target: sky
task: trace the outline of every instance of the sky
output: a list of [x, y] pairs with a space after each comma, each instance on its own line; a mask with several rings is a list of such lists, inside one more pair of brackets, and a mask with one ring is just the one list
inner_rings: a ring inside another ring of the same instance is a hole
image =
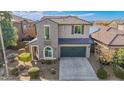
[[25, 18], [31, 19], [35, 21], [38, 20], [42, 19], [41, 18], [41, 17], [46, 16], [62, 16], [60, 15], [64, 16], [69, 15], [77, 16], [83, 19], [90, 21], [102, 20], [106, 20], [110, 21], [116, 19], [124, 19], [124, 11], [14, 11], [13, 14], [24, 17]]

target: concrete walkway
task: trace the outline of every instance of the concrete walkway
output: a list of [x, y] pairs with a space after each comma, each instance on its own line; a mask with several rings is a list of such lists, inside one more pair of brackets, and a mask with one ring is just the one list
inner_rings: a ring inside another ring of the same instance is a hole
[[92, 67], [89, 62], [86, 58], [74, 57], [70, 58], [72, 57], [67, 57], [67, 58], [65, 57], [63, 58], [61, 58], [60, 61], [60, 65], [59, 76], [59, 80], [71, 80], [69, 81], [73, 80], [77, 81], [82, 80], [87, 80], [85, 81], [92, 80], [98, 80], [98, 79]]

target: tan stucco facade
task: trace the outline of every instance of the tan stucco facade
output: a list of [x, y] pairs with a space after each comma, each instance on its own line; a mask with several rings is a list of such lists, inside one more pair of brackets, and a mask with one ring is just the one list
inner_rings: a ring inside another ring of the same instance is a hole
[[[72, 25], [60, 25], [55, 22], [51, 21], [47, 19], [46, 19], [42, 21], [40, 21], [40, 22], [36, 24], [37, 34], [37, 40], [33, 42], [29, 43], [30, 50], [31, 52], [31, 47], [32, 45], [36, 45], [40, 48], [38, 49], [39, 51], [39, 58], [42, 59], [44, 58], [43, 52], [45, 47], [47, 46], [51, 46], [53, 49], [53, 58], [59, 59], [60, 57], [60, 47], [63, 46], [85, 46], [86, 48], [86, 57], [89, 57], [90, 55], [90, 44], [72, 44], [74, 45], [70, 44], [72, 45], [67, 44], [61, 45], [63, 44], [59, 44], [58, 39], [61, 38], [89, 38], [89, 27], [91, 26], [87, 25], [84, 25], [84, 34], [80, 35], [73, 35], [71, 34], [72, 28], [71, 29]], [[44, 38], [44, 26], [46, 25], [50, 27], [49, 31], [50, 29], [50, 40], [46, 41]]]
[[89, 31], [90, 25], [84, 25], [84, 34], [72, 34], [72, 25], [59, 25], [59, 38], [89, 38]]

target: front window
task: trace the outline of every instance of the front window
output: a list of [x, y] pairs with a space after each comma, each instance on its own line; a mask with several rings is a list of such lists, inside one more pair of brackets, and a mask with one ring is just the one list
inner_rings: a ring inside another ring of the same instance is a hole
[[44, 29], [44, 34], [45, 40], [49, 40], [50, 39], [49, 32], [49, 26], [45, 26]]
[[75, 25], [74, 28], [74, 33], [77, 34], [81, 34], [82, 30], [82, 26], [80, 25]]
[[47, 58], [52, 58], [53, 54], [53, 49], [50, 47], [46, 47], [44, 50], [44, 57]]

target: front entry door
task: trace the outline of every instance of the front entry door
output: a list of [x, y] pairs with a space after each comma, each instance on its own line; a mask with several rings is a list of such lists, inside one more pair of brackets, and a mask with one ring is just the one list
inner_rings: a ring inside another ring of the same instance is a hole
[[33, 60], [38, 60], [39, 53], [38, 52], [38, 46], [33, 46], [32, 49], [32, 54]]

